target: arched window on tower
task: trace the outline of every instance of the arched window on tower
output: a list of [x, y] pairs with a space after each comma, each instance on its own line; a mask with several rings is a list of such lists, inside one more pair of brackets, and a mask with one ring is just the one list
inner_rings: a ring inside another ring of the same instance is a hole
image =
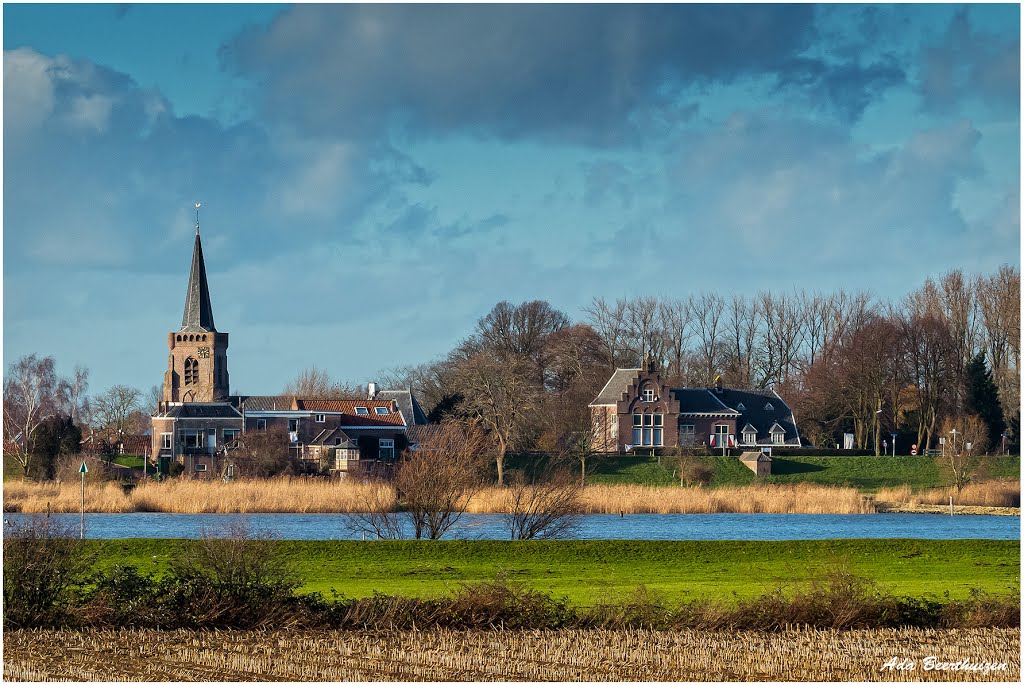
[[186, 386], [196, 384], [198, 381], [198, 361], [191, 357], [187, 357], [184, 363], [184, 383]]

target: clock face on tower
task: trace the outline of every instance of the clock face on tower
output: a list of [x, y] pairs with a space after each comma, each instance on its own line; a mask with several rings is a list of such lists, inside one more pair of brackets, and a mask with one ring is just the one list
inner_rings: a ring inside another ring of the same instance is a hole
[[198, 347], [198, 356], [201, 358], [209, 358], [210, 354], [210, 347]]

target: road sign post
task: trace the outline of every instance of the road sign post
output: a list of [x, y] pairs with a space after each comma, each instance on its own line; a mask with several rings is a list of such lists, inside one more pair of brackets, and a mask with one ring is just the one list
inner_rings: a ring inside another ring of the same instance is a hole
[[81, 499], [81, 517], [80, 538], [84, 540], [84, 530], [85, 500], [85, 476], [88, 470], [85, 460], [84, 459], [80, 467], [80, 473], [82, 478]]

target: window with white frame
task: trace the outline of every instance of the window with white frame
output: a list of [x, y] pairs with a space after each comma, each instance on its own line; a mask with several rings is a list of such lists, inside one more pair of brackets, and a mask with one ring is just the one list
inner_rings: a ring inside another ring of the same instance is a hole
[[378, 415], [385, 415], [389, 414], [389, 410], [387, 407], [383, 407], [377, 406], [379, 407], [375, 407], [375, 413]]
[[195, 464], [195, 471], [199, 472], [206, 471], [207, 469], [207, 465], [202, 463], [197, 463], [199, 464]]
[[635, 446], [651, 447], [662, 446], [663, 442], [663, 414], [639, 414], [635, 413], [633, 416], [633, 441]]
[[168, 450], [172, 449], [172, 443], [173, 433], [166, 432], [161, 434], [162, 442], [162, 449]]
[[757, 433], [754, 430], [748, 429], [743, 431], [742, 436], [744, 444], [751, 445], [756, 444]]
[[393, 439], [379, 439], [379, 458], [382, 460], [393, 460], [395, 451]]
[[369, 413], [368, 408], [364, 406], [358, 406], [354, 408], [357, 415], [368, 415]]
[[653, 386], [648, 384], [643, 389], [641, 393], [642, 399], [645, 402], [653, 402], [655, 399], [655, 391]]
[[267, 424], [266, 419], [256, 419], [256, 430], [266, 430]]
[[224, 443], [229, 443], [237, 439], [237, 438], [240, 433], [240, 429], [230, 428], [225, 428], [223, 431], [223, 439]]
[[298, 428], [299, 420], [294, 418], [288, 420], [288, 432], [293, 433], [297, 432]]
[[772, 444], [784, 444], [785, 440], [785, 431], [782, 429], [777, 427], [771, 431]]
[[326, 415], [322, 413], [317, 413], [319, 414], [314, 414], [314, 421], [317, 423], [324, 423], [326, 419]]
[[204, 447], [204, 442], [205, 432], [201, 430], [181, 430], [184, 446], [186, 449], [200, 449]]

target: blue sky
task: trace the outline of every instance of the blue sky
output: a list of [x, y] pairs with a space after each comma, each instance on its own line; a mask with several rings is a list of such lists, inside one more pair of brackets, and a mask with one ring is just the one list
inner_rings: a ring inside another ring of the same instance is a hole
[[180, 323], [192, 243], [194, 202], [201, 199], [204, 246], [217, 325], [232, 334], [229, 361], [233, 392], [275, 393], [302, 368], [315, 364], [342, 380], [364, 383], [388, 367], [429, 361], [451, 349], [498, 300], [546, 299], [576, 319], [593, 296], [681, 295], [706, 289], [753, 294], [761, 289], [869, 289], [882, 298], [897, 298], [951, 267], [981, 274], [1020, 260], [1020, 21], [1018, 5], [560, 5], [4, 5], [4, 364], [30, 352], [54, 355], [66, 373], [78, 362], [91, 368], [93, 392], [119, 382], [146, 388], [161, 382], [166, 365], [166, 334]]

